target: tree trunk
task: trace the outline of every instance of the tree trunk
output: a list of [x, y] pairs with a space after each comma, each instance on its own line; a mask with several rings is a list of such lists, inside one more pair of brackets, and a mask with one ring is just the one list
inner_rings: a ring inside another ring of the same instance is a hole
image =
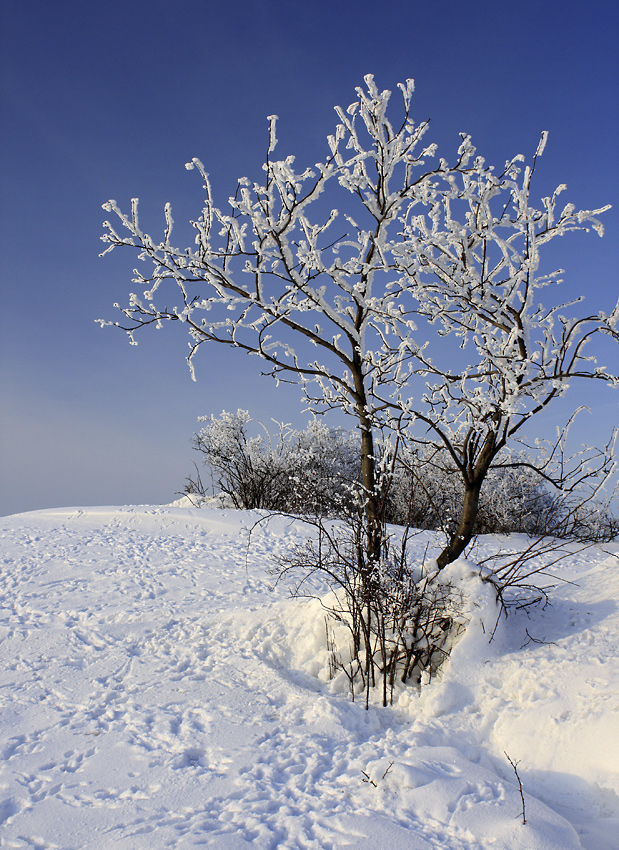
[[364, 511], [367, 525], [366, 532], [366, 559], [368, 563], [375, 562], [380, 558], [381, 550], [381, 520], [379, 514], [378, 498], [376, 490], [376, 463], [374, 453], [373, 436], [370, 423], [364, 410], [358, 409], [361, 437], [361, 471], [363, 490], [363, 495], [365, 500]]
[[443, 568], [460, 557], [472, 539], [478, 512], [481, 482], [465, 486], [465, 490], [459, 526], [437, 559], [439, 570]]
[[353, 356], [353, 377], [355, 388], [355, 398], [360, 431], [361, 447], [361, 477], [365, 502], [364, 509], [366, 524], [365, 556], [366, 568], [380, 559], [382, 548], [382, 526], [379, 507], [379, 500], [376, 488], [376, 461], [374, 451], [372, 424], [367, 411], [367, 400], [364, 379], [361, 362], [356, 352]]

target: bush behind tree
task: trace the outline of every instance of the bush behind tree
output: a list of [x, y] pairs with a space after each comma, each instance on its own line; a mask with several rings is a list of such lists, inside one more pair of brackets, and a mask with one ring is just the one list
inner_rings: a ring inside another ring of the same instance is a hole
[[[330, 428], [315, 419], [303, 431], [275, 422], [275, 435], [261, 422], [252, 418], [247, 410], [238, 409], [235, 414], [224, 411], [220, 415], [200, 418], [206, 424], [191, 440], [219, 493], [225, 494], [237, 509], [262, 509], [311, 516], [346, 518], [358, 507], [361, 478], [358, 434], [339, 428]], [[475, 532], [479, 534], [507, 534], [550, 535], [587, 542], [598, 542], [615, 539], [619, 534], [619, 522], [608, 508], [600, 503], [552, 492], [535, 471], [525, 465], [491, 469], [482, 490]], [[377, 469], [382, 470], [384, 517], [387, 523], [424, 530], [441, 530], [450, 535], [458, 518], [462, 497], [462, 482], [457, 470], [428, 447], [411, 449], [400, 445], [394, 460], [392, 447], [386, 442], [377, 441]], [[204, 498], [207, 491], [199, 475], [195, 479], [188, 477], [184, 493]]]

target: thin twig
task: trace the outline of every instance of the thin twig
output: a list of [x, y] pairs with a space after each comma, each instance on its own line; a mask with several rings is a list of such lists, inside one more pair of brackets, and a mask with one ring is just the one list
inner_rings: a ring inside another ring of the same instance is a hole
[[504, 754], [512, 767], [514, 771], [518, 784], [522, 805], [522, 811], [521, 813], [523, 826], [526, 824], [525, 805], [522, 783], [518, 772], [517, 767], [520, 762], [520, 760], [514, 762], [510, 756], [504, 751]]

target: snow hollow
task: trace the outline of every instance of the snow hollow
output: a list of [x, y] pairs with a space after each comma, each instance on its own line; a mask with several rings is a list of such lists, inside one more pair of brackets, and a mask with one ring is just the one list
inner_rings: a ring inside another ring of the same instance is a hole
[[[319, 600], [292, 600], [284, 583], [273, 587], [271, 560], [309, 533], [302, 523], [279, 517], [255, 526], [260, 513], [167, 506], [46, 510], [0, 519], [1, 577], [0, 847], [45, 850], [153, 850], [210, 847], [234, 850], [362, 848], [392, 850], [615, 850], [619, 826], [619, 656], [619, 543], [586, 548], [565, 543], [564, 558], [552, 568], [550, 605], [514, 612], [500, 623], [491, 642], [487, 607], [470, 605], [468, 627], [441, 674], [418, 692], [411, 687], [400, 691], [393, 707], [365, 709], [329, 680], [325, 622]], [[478, 542], [478, 553], [518, 544], [511, 538], [485, 537]], [[433, 545], [434, 533], [424, 531], [412, 540], [421, 553]], [[512, 759], [522, 784], [527, 822], [522, 824], [522, 800]], [[466, 586], [467, 564], [459, 572]]]

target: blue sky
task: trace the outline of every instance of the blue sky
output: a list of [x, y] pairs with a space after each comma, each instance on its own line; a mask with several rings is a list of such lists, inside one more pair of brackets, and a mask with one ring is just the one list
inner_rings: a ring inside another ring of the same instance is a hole
[[[348, 105], [365, 73], [372, 72], [381, 88], [392, 88], [409, 76], [416, 80], [414, 112], [418, 120], [431, 118], [431, 137], [446, 157], [452, 156], [461, 130], [470, 133], [487, 160], [500, 164], [517, 152], [534, 153], [542, 129], [551, 133], [537, 176], [540, 196], [565, 181], [569, 199], [584, 209], [617, 202], [618, 74], [618, 10], [612, 2], [383, 2], [281, 2], [114, 0], [100, 5], [69, 0], [4, 0], [1, 22], [2, 174], [0, 364], [2, 409], [0, 514], [53, 506], [167, 502], [181, 489], [193, 459], [189, 444], [197, 416], [245, 407], [258, 417], [304, 423], [298, 391], [259, 378], [255, 361], [232, 351], [203, 351], [194, 384], [185, 363], [186, 339], [173, 326], [144, 337], [132, 348], [121, 333], [97, 327], [94, 318], [114, 318], [113, 301], [125, 301], [134, 260], [118, 251], [99, 260], [103, 201], [113, 197], [126, 209], [130, 198], [138, 195], [147, 222], [157, 232], [164, 202], [172, 201], [176, 221], [196, 216], [203, 194], [195, 172], [186, 172], [184, 163], [197, 155], [208, 168], [222, 206], [241, 175], [259, 175], [267, 134], [266, 115], [278, 113], [279, 152], [312, 163], [323, 154], [326, 136], [335, 126], [334, 104]], [[605, 215], [606, 238], [578, 234], [562, 241], [555, 262], [566, 269], [567, 294], [585, 294], [596, 309], [617, 301], [617, 208]], [[598, 406], [587, 433], [598, 439], [618, 419], [617, 395], [589, 392], [582, 398]]]

